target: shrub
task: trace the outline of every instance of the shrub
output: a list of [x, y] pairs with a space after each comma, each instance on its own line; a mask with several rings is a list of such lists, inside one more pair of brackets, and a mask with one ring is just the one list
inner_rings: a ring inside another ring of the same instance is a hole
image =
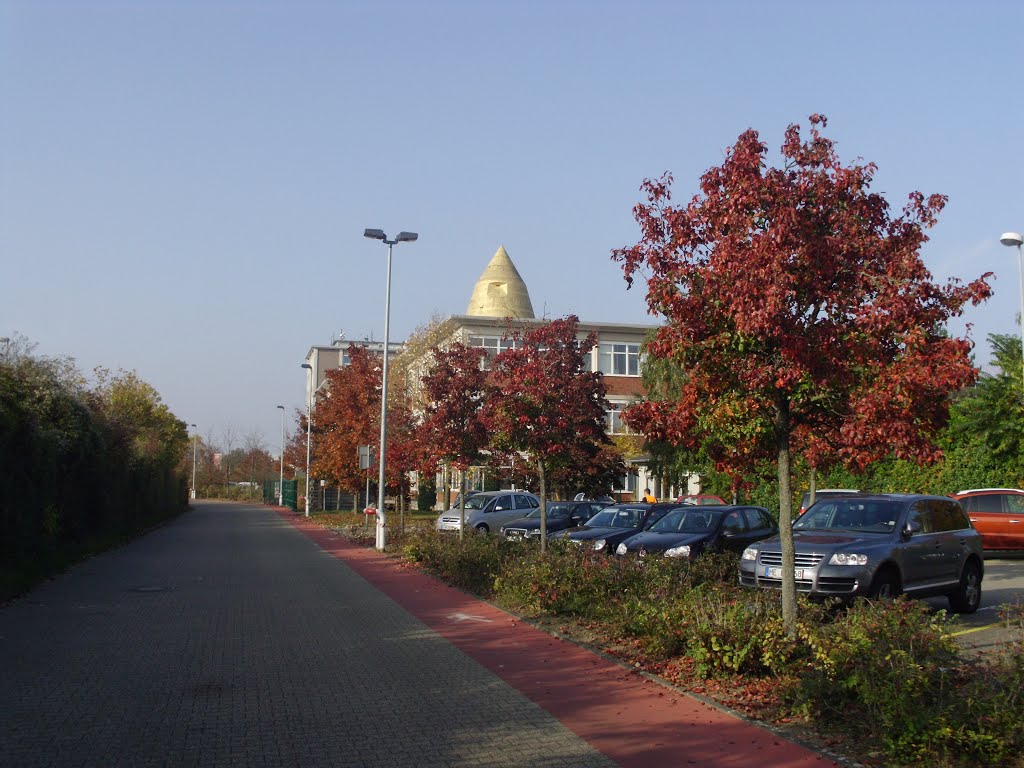
[[421, 564], [428, 570], [461, 589], [486, 597], [493, 596], [495, 581], [503, 566], [515, 553], [517, 542], [510, 542], [499, 536], [467, 535], [461, 540], [455, 535], [433, 530], [419, 530], [407, 534], [401, 546], [405, 558]]

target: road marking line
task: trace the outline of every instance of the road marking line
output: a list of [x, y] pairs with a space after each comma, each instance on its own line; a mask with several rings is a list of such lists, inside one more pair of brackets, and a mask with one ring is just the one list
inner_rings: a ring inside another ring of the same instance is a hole
[[456, 622], [467, 621], [471, 621], [491, 623], [493, 622], [493, 620], [480, 616], [462, 613], [460, 612], [448, 616], [448, 618]]
[[950, 634], [954, 637], [1002, 626], [1002, 621], [994, 623], [964, 630]]

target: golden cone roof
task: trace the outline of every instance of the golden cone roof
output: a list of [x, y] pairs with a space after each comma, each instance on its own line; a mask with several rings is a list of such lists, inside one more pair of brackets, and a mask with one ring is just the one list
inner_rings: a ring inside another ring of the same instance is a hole
[[503, 246], [500, 246], [476, 283], [467, 311], [468, 316], [501, 317], [511, 317], [521, 319], [531, 319], [535, 317], [527, 287]]

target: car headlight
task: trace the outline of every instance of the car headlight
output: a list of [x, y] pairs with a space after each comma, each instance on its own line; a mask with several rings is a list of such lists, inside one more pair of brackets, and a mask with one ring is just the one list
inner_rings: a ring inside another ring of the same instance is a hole
[[758, 554], [758, 549], [755, 547], [747, 547], [743, 552], [741, 556], [741, 560], [750, 561], [756, 561]]
[[670, 548], [665, 551], [665, 557], [690, 557], [690, 545], [681, 545]]
[[829, 565], [847, 565], [862, 566], [867, 564], [868, 560], [868, 555], [857, 553], [834, 553], [829, 560]]
[[624, 542], [620, 543], [616, 549], [616, 555], [626, 555], [628, 550]]
[[606, 548], [607, 542], [605, 538], [600, 538], [593, 542], [593, 549], [596, 551], [602, 551]]

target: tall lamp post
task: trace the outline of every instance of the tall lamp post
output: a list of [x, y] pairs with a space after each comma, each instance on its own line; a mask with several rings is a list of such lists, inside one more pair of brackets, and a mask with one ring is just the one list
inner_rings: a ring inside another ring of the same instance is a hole
[[277, 405], [276, 408], [281, 410], [281, 430], [280, 453], [280, 474], [279, 483], [278, 506], [283, 506], [283, 482], [284, 448], [285, 422], [285, 409], [283, 405]]
[[376, 548], [382, 552], [385, 547], [385, 507], [384, 503], [385, 491], [385, 478], [387, 411], [389, 357], [389, 326], [392, 247], [399, 242], [412, 242], [418, 239], [418, 233], [401, 231], [394, 240], [389, 240], [381, 229], [364, 229], [364, 237], [380, 240], [388, 246], [386, 278], [384, 336], [382, 380], [378, 488], [378, 504], [377, 508], [378, 522], [376, 532]]
[[196, 477], [197, 455], [197, 443], [198, 433], [196, 424], [190, 424], [194, 431], [193, 440], [193, 464], [192, 481], [191, 498], [196, 500]]
[[1022, 244], [1024, 244], [1024, 238], [1020, 233], [1014, 232], [1007, 232], [1002, 234], [1000, 241], [1003, 245], [1011, 247], [1016, 246], [1018, 253], [1018, 265], [1020, 289], [1021, 313], [1020, 319], [1021, 327], [1022, 355], [1022, 372], [1024, 372], [1024, 257], [1022, 257]]
[[309, 363], [304, 363], [300, 366], [308, 371], [307, 384], [307, 434], [306, 457], [306, 466], [305, 517], [309, 517], [310, 476], [310, 454], [311, 412], [312, 382], [312, 367]]

